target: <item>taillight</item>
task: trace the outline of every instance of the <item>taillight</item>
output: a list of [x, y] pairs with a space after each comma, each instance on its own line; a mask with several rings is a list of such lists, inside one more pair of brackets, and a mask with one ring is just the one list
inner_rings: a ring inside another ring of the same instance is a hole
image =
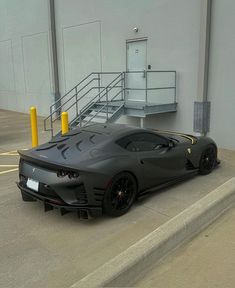
[[79, 177], [79, 173], [77, 172], [71, 171], [67, 171], [61, 170], [57, 172], [57, 177], [62, 178], [66, 176], [67, 176], [71, 179], [77, 178]]
[[76, 172], [68, 172], [68, 176], [70, 179], [74, 178], [78, 178], [79, 176], [80, 175]]
[[67, 174], [67, 172], [62, 170], [61, 170], [57, 172], [57, 177], [60, 177], [61, 178], [66, 176]]

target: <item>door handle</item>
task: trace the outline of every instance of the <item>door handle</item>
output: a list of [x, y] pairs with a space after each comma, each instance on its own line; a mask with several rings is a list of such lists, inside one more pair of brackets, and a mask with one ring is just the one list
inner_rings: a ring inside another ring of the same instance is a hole
[[146, 78], [146, 70], [143, 70], [143, 78]]

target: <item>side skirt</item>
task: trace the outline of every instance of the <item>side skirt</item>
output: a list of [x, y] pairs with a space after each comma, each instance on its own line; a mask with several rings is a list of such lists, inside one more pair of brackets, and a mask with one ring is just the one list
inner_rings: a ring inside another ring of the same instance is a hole
[[183, 181], [192, 177], [198, 174], [198, 170], [199, 169], [195, 170], [186, 175], [183, 176], [169, 181], [165, 183], [159, 185], [140, 192], [139, 193], [137, 196], [137, 199], [140, 199], [147, 196], [151, 193], [153, 193], [164, 188], [171, 186], [178, 183], [183, 182]]

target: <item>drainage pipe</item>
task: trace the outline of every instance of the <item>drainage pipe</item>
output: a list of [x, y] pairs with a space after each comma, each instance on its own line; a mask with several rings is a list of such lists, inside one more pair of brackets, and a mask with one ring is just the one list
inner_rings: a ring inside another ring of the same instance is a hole
[[[56, 35], [56, 28], [55, 9], [55, 5], [54, 0], [49, 0], [49, 8], [50, 14], [49, 12], [50, 24], [50, 33], [52, 57], [53, 78], [54, 94], [54, 100], [55, 102], [58, 101], [55, 106], [54, 109], [56, 109], [61, 106], [61, 102], [57, 100], [61, 99], [60, 98], [59, 76], [58, 65], [57, 44]], [[60, 115], [60, 111], [58, 111], [57, 113], [58, 117]]]
[[199, 54], [198, 77], [198, 86], [197, 97], [196, 101], [194, 105], [194, 131], [204, 135], [209, 131], [210, 106], [210, 104], [208, 101], [208, 85], [209, 67], [210, 45], [211, 23], [211, 16], [212, 0], [201, 0], [200, 21], [200, 27], [199, 50]]

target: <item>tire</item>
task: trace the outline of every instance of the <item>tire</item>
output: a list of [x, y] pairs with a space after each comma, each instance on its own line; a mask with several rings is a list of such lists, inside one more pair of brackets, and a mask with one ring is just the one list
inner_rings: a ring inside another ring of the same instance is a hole
[[202, 153], [200, 161], [199, 170], [199, 174], [203, 175], [207, 175], [207, 174], [211, 173], [214, 168], [216, 164], [216, 160], [217, 156], [216, 147], [215, 149], [214, 145], [209, 145]]
[[111, 182], [106, 191], [104, 196], [103, 205], [104, 212], [109, 216], [116, 217], [123, 215], [128, 212], [132, 205], [135, 200], [136, 195], [137, 191], [137, 184], [135, 178], [130, 173], [126, 172], [122, 172], [114, 177]]

